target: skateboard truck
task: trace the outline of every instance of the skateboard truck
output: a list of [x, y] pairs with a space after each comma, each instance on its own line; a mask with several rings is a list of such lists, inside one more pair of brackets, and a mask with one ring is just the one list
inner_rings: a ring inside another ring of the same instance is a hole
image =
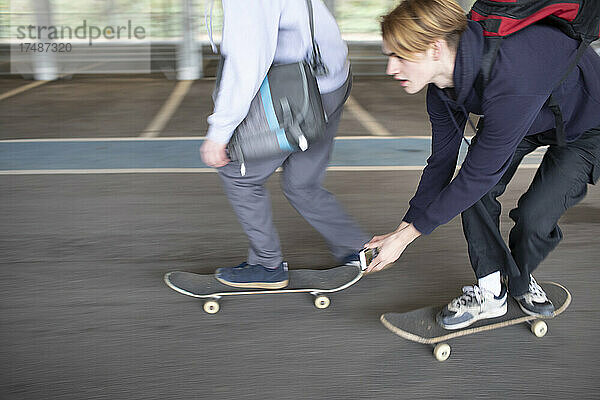
[[[220, 310], [220, 306], [219, 301], [223, 296], [215, 296], [204, 302], [203, 309], [206, 313], [211, 314], [215, 314]], [[319, 292], [309, 292], [314, 298], [314, 304], [316, 308], [320, 309], [324, 309], [328, 308], [331, 303], [329, 297], [323, 295]]]

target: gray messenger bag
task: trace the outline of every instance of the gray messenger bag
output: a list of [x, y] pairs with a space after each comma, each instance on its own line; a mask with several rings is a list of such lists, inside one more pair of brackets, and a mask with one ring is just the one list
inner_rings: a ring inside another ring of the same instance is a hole
[[[251, 103], [248, 114], [235, 130], [227, 148], [231, 160], [238, 160], [241, 164], [241, 174], [245, 176], [245, 161], [261, 159], [298, 151], [304, 151], [325, 135], [327, 119], [323, 106], [315, 75], [327, 75], [327, 70], [322, 61], [318, 46], [314, 39], [314, 30], [313, 13], [311, 0], [306, 0], [309, 17], [313, 50], [310, 62], [304, 61], [288, 64], [272, 65]], [[222, 56], [218, 70], [216, 87], [214, 94], [218, 93], [221, 72], [224, 60]]]

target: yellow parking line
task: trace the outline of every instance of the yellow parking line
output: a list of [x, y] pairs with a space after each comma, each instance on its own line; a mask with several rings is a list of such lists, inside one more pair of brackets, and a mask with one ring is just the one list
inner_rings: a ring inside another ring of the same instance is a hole
[[347, 108], [353, 115], [372, 135], [379, 136], [392, 136], [392, 134], [374, 118], [351, 96], [346, 101]]
[[193, 80], [188, 80], [184, 81], [179, 81], [171, 94], [158, 113], [142, 133], [140, 137], [150, 138], [158, 136], [167, 124], [189, 90], [194, 82]]
[[26, 91], [37, 87], [47, 83], [51, 81], [46, 80], [44, 81], [36, 81], [19, 87], [9, 91], [0, 95], [0, 101], [4, 100]]
[[[40, 86], [53, 81], [49, 80], [40, 80], [24, 85], [0, 95], [0, 101], [4, 100], [26, 91]], [[88, 70], [100, 65], [107, 63], [105, 62], [99, 62], [86, 67], [80, 69], [80, 71], [72, 73], [66, 73], [58, 75], [59, 79], [69, 75], [73, 75], [79, 72]]]

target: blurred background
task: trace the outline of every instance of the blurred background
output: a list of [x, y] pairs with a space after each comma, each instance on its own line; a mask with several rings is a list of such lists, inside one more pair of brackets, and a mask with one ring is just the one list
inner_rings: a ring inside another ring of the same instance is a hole
[[[64, 0], [0, 0], [0, 91], [0, 139], [106, 137], [202, 136], [207, 128], [206, 119], [212, 109], [211, 93], [219, 57], [211, 47], [207, 26], [212, 26], [213, 38], [218, 47], [221, 37], [223, 11], [220, 0], [82, 0], [75, 2]], [[378, 18], [394, 6], [395, 0], [326, 0], [326, 4], [336, 18], [344, 38], [347, 42], [356, 86], [378, 84], [385, 79], [386, 58], [382, 55]], [[370, 135], [415, 134], [415, 128], [428, 130], [428, 122], [422, 107], [423, 96], [411, 98], [400, 91], [381, 85], [382, 95], [400, 100], [416, 117], [411, 122], [397, 123], [403, 117], [387, 112], [392, 105], [386, 101], [351, 101], [352, 109], [367, 118], [361, 123], [343, 123], [346, 135]], [[374, 116], [372, 106], [383, 107], [381, 115]], [[466, 9], [472, 1], [463, 1]], [[38, 27], [53, 27], [43, 31]], [[370, 130], [363, 126], [370, 123]]]
[[[0, 0], [0, 75], [16, 74], [28, 79], [54, 79], [65, 73], [162, 73], [170, 79], [195, 79], [214, 76], [217, 58], [210, 49], [206, 26], [205, 14], [210, 15], [212, 5], [212, 26], [215, 41], [219, 43], [222, 24], [222, 9], [220, 0], [211, 1], [207, 0], [80, 0], [76, 2], [65, 0]], [[324, 0], [337, 20], [343, 36], [350, 43], [350, 55], [356, 75], [381, 75], [384, 61], [381, 56], [378, 18], [395, 4], [396, 0]], [[32, 42], [25, 39], [18, 39], [18, 26], [69, 26], [74, 30], [84, 22], [100, 28], [122, 25], [132, 19], [136, 25], [143, 26], [146, 34], [143, 40], [110, 40], [100, 36], [91, 47], [86, 39], [74, 38], [55, 38], [44, 42], [70, 43], [73, 48], [68, 52], [30, 52], [24, 55], [20, 44]], [[460, 2], [467, 10], [473, 1], [464, 0]]]

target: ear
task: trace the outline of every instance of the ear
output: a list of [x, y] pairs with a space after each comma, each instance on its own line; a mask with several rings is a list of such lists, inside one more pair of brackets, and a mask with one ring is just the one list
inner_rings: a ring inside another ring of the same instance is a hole
[[446, 42], [442, 39], [437, 39], [437, 40], [433, 42], [432, 47], [431, 45], [433, 59], [436, 61], [440, 60], [447, 46], [446, 47]]

